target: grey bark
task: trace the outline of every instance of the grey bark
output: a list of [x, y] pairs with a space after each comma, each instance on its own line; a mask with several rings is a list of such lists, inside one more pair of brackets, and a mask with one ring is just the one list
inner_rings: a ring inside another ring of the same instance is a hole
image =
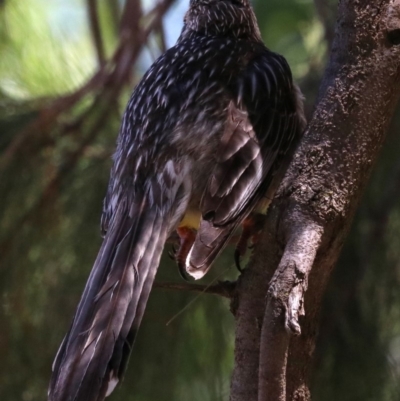
[[233, 301], [237, 326], [236, 331], [235, 364], [231, 385], [231, 401], [305, 401], [310, 399], [309, 381], [322, 297], [330, 274], [337, 260], [357, 207], [382, 144], [400, 94], [400, 0], [341, 0], [339, 4], [337, 25], [328, 66], [324, 76], [313, 116], [270, 210], [263, 234], [248, 268], [240, 278]]

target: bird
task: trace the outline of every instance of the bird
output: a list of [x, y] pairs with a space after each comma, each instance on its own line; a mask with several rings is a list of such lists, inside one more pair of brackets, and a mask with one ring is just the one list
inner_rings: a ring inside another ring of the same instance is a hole
[[263, 42], [254, 12], [248, 0], [191, 0], [178, 42], [155, 61], [134, 89], [122, 119], [101, 220], [103, 241], [69, 329], [54, 360], [48, 393], [48, 401], [101, 401], [112, 392], [123, 377], [134, 341], [136, 337], [165, 244], [170, 235], [177, 230], [181, 245], [174, 255], [181, 269], [197, 280], [204, 276], [237, 229], [244, 225], [248, 226], [254, 213], [265, 213], [285, 172], [305, 125], [302, 94], [293, 81], [291, 70], [284, 57], [269, 50]]

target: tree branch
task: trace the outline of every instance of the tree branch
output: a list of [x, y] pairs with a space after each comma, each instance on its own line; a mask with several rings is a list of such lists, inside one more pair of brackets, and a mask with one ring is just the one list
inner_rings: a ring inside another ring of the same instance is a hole
[[98, 61], [99, 67], [103, 65], [105, 61], [105, 55], [104, 46], [101, 33], [100, 25], [98, 17], [98, 13], [97, 0], [87, 0], [87, 6], [89, 19], [89, 23], [94, 44]]
[[[231, 388], [231, 401], [306, 401], [310, 400], [309, 379], [322, 298], [330, 273], [336, 263], [359, 201], [383, 141], [400, 93], [400, 0], [360, 1], [344, 0], [339, 3], [338, 21], [329, 64], [322, 82], [315, 112], [269, 212], [262, 238], [249, 265], [250, 270], [239, 282], [236, 294], [237, 314], [235, 362]], [[258, 370], [260, 381], [255, 377]], [[253, 347], [261, 352], [254, 352]]]
[[290, 217], [290, 230], [286, 246], [278, 267], [270, 282], [267, 297], [267, 301], [261, 334], [259, 382], [259, 400], [286, 400], [286, 382], [285, 375], [290, 334], [300, 335], [301, 331], [298, 317], [304, 315], [304, 294], [308, 285], [308, 279], [321, 239], [322, 227], [297, 210]]

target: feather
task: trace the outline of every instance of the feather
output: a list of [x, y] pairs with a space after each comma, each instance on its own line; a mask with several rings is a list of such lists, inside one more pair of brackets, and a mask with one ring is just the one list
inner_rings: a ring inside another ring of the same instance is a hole
[[[69, 332], [64, 340], [56, 357], [49, 392], [49, 401], [99, 401], [109, 394], [122, 377], [134, 339], [138, 330], [143, 313], [159, 262], [164, 244], [171, 230], [171, 221], [177, 221], [176, 210], [184, 211], [186, 207], [181, 202], [187, 202], [187, 197], [181, 197], [180, 193], [187, 171], [181, 168], [174, 168], [167, 162], [159, 176], [149, 180], [141, 192], [137, 192], [133, 201], [120, 203], [109, 223], [109, 227], [85, 289]], [[168, 177], [168, 184], [160, 182], [160, 177]], [[178, 173], [172, 176], [172, 171]]]
[[217, 256], [221, 251], [234, 231], [263, 198], [267, 194], [272, 197], [277, 186], [277, 180], [281, 178], [287, 166], [285, 160], [290, 159], [302, 129], [302, 122], [296, 107], [296, 92], [292, 87], [290, 70], [283, 58], [265, 50], [259, 58], [254, 59], [237, 79], [237, 84], [233, 91], [238, 102], [231, 101], [227, 109], [224, 133], [221, 137], [216, 164], [212, 172], [201, 201], [202, 220], [194, 242], [186, 259], [186, 269], [195, 279], [199, 279], [206, 273]]

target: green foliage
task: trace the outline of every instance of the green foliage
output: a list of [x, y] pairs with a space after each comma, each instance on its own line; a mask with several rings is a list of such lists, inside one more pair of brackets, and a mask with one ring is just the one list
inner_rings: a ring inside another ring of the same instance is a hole
[[296, 79], [304, 79], [314, 68], [321, 69], [321, 63], [324, 59], [326, 47], [323, 38], [323, 34], [324, 28], [316, 17], [312, 0], [274, 0], [272, 1], [259, 1], [255, 2], [255, 9], [259, 22], [262, 35], [268, 47], [277, 52], [285, 55], [292, 69], [294, 75]]
[[93, 69], [93, 56], [89, 39], [82, 25], [76, 24], [63, 31], [64, 24], [59, 25], [60, 17], [57, 13], [62, 11], [57, 9], [54, 3], [50, 3], [43, 0], [26, 0], [22, 2], [14, 0], [8, 0], [4, 8], [2, 18], [5, 22], [3, 26], [2, 35], [5, 39], [2, 43], [1, 49], [2, 55], [0, 59], [0, 88], [16, 98], [31, 98], [64, 93], [80, 85]]

